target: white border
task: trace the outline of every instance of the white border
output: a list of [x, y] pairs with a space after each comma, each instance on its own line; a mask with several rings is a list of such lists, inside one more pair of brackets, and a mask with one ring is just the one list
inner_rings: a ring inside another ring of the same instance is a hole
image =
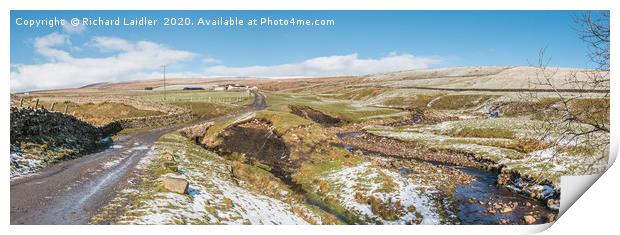
[[127, 0], [121, 1], [97, 0], [88, 0], [84, 1], [74, 0], [4, 0], [4, 6], [10, 9], [33, 10], [112, 10], [116, 9], [135, 10], [257, 10], [542, 10], [546, 9], [553, 10], [600, 10], [611, 9], [614, 1], [606, 0], [562, 0], [561, 2], [552, 0], [442, 0], [391, 0], [387, 1], [373, 0], [297, 0], [293, 1], [271, 0], [217, 0], [207, 1], [185, 0]]
[[[0, 84], [4, 90], [2, 94], [3, 100], [0, 107], [4, 124], [0, 130], [2, 143], [1, 151], [8, 155], [9, 151], [9, 131], [10, 57], [9, 53], [10, 25], [10, 10], [182, 10], [186, 9], [199, 10], [356, 10], [532, 10], [611, 10], [612, 22], [620, 22], [616, 12], [618, 8], [613, 0], [433, 0], [418, 0], [414, 1], [396, 0], [385, 1], [355, 0], [305, 0], [293, 1], [271, 0], [264, 1], [252, 0], [209, 1], [183, 0], [160, 1], [156, 0], [111, 1], [99, 0], [81, 1], [73, 0], [3, 0], [0, 4], [1, 39], [0, 71], [5, 75]], [[0, 209], [8, 234], [27, 234], [31, 233], [44, 234], [57, 233], [122, 234], [130, 232], [162, 234], [188, 233], [239, 234], [272, 234], [277, 233], [296, 234], [320, 234], [325, 233], [352, 234], [381, 234], [430, 233], [436, 234], [451, 233], [514, 234], [538, 232], [547, 229], [547, 225], [535, 226], [9, 226], [9, 181], [5, 179], [2, 183], [3, 192], [2, 196], [3, 202]], [[567, 211], [549, 231], [558, 234], [580, 231], [590, 233], [594, 231], [611, 231], [617, 219], [618, 204], [613, 201], [618, 192], [618, 167], [614, 166], [574, 205], [572, 209]], [[618, 125], [618, 113], [613, 104], [618, 103], [615, 94], [612, 99], [612, 128]], [[618, 132], [614, 130], [611, 137], [613, 149], [611, 155], [615, 158], [617, 151]], [[618, 55], [612, 54], [612, 67], [617, 67]], [[612, 90], [618, 90], [617, 83], [612, 80]], [[619, 38], [617, 32], [612, 29], [612, 38]], [[617, 48], [616, 41], [612, 41], [612, 48]], [[4, 175], [8, 175], [9, 168], [5, 168]], [[604, 198], [610, 201], [599, 200]]]

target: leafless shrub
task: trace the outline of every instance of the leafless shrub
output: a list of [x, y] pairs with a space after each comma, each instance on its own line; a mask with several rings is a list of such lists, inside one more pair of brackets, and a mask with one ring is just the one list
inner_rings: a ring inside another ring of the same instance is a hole
[[[602, 154], [589, 164], [593, 165], [607, 158], [608, 154], [610, 125], [609, 115], [610, 109], [609, 95], [610, 89], [610, 72], [609, 60], [610, 56], [609, 11], [593, 13], [589, 12], [575, 17], [579, 38], [587, 44], [589, 48], [588, 58], [591, 69], [575, 70], [563, 75], [558, 73], [559, 69], [549, 67], [550, 57], [545, 54], [545, 48], [540, 50], [537, 66], [538, 70], [535, 78], [530, 79], [530, 92], [526, 93], [527, 98], [536, 101], [540, 101], [544, 98], [555, 97], [558, 101], [539, 110], [544, 115], [539, 115], [543, 123], [535, 129], [542, 140], [549, 142], [558, 148], [558, 152], [562, 152], [561, 148], [572, 145], [584, 146], [594, 149], [601, 150]], [[534, 90], [542, 88], [553, 92], [544, 94]]]

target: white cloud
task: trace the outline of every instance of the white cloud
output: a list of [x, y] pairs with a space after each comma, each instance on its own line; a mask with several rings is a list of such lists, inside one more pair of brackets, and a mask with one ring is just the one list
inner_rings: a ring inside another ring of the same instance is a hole
[[145, 79], [154, 71], [158, 71], [163, 64], [174, 64], [192, 58], [195, 54], [185, 51], [171, 49], [161, 44], [145, 41], [132, 42], [117, 38], [95, 38], [90, 41], [100, 49], [115, 50], [119, 52], [108, 57], [94, 58], [75, 58], [68, 52], [57, 47], [70, 45], [68, 36], [55, 33], [35, 39], [35, 51], [50, 62], [39, 64], [20, 64], [13, 67], [11, 73], [11, 91], [20, 91], [74, 87], [101, 82], [114, 82]]
[[71, 59], [71, 55], [68, 52], [54, 48], [54, 46], [69, 45], [71, 44], [67, 35], [56, 33], [51, 34], [34, 39], [34, 47], [37, 53], [41, 55], [47, 59], [51, 61], [66, 61]]
[[126, 40], [118, 38], [112, 37], [93, 37], [90, 42], [89, 45], [90, 45], [97, 48], [102, 51], [129, 51], [133, 50], [135, 45], [132, 43]]
[[269, 66], [254, 66], [242, 67], [214, 66], [205, 69], [205, 73], [210, 75], [227, 76], [275, 77], [290, 76], [329, 76], [352, 75], [362, 75], [375, 73], [415, 69], [427, 68], [432, 65], [441, 63], [442, 61], [435, 57], [419, 57], [408, 54], [402, 54], [392, 53], [384, 57], [378, 58], [359, 58], [358, 54], [328, 56], [309, 59], [299, 63], [284, 64]]
[[[20, 91], [77, 87], [93, 83], [129, 81], [133, 80], [148, 79], [160, 76], [161, 65], [177, 65], [184, 61], [197, 57], [193, 52], [172, 49], [164, 45], [148, 41], [130, 41], [114, 37], [93, 37], [86, 44], [89, 48], [94, 48], [102, 52], [112, 53], [101, 57], [75, 57], [70, 53], [74, 51], [68, 34], [53, 33], [34, 39], [34, 45], [35, 53], [41, 56], [44, 62], [37, 64], [11, 64], [11, 91], [15, 92]], [[327, 56], [312, 58], [298, 63], [294, 63], [265, 66], [232, 67], [223, 65], [216, 58], [202, 57], [202, 62], [210, 66], [203, 70], [201, 75], [190, 71], [182, 74], [192, 77], [209, 76], [240, 76], [257, 77], [318, 76], [362, 75], [375, 73], [425, 68], [442, 63], [441, 59], [434, 57], [423, 57], [406, 54], [391, 53], [383, 57], [377, 58], [361, 58], [356, 54]]]
[[79, 24], [75, 26], [71, 24], [69, 20], [65, 20], [65, 24], [63, 25], [62, 26], [64, 32], [70, 34], [78, 34], [83, 32], [86, 30], [86, 26], [82, 24]]
[[216, 64], [221, 63], [221, 61], [217, 59], [211, 57], [207, 57], [202, 60], [202, 62], [205, 64]]

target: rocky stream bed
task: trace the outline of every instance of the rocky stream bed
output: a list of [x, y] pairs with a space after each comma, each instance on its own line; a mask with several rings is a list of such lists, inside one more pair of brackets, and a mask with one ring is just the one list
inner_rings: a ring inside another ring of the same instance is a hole
[[[398, 155], [398, 151], [387, 153], [380, 153], [381, 146], [371, 146], [374, 144], [381, 145], [381, 141], [371, 142], [366, 142], [362, 139], [367, 134], [362, 131], [338, 133], [343, 142], [358, 146], [345, 145], [344, 148], [371, 160], [383, 162], [382, 166], [396, 169], [402, 176], [409, 177], [412, 171], [411, 165], [429, 164], [438, 168], [430, 170], [438, 171], [447, 170], [453, 182], [447, 182], [443, 179], [431, 179], [425, 182], [432, 187], [440, 188], [448, 184], [453, 184], [449, 194], [433, 198], [436, 202], [448, 199], [453, 206], [445, 208], [444, 214], [453, 214], [458, 218], [451, 222], [461, 224], [535, 224], [546, 223], [554, 221], [557, 215], [557, 211], [547, 206], [544, 200], [539, 200], [528, 195], [511, 190], [507, 186], [498, 185], [499, 171], [490, 167], [483, 167], [486, 165], [458, 156], [454, 156], [449, 161], [446, 155], [438, 158], [415, 158], [410, 155]], [[430, 157], [438, 153], [429, 153]], [[402, 162], [396, 164], [392, 161]], [[385, 164], [386, 160], [391, 163]], [[360, 147], [365, 145], [366, 149]]]

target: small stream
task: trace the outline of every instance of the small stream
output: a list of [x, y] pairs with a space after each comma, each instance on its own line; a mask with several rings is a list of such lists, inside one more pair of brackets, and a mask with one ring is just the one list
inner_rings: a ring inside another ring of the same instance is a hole
[[[536, 223], [544, 223], [545, 219], [544, 215], [554, 212], [547, 208], [541, 201], [526, 197], [502, 187], [498, 187], [496, 183], [497, 177], [497, 173], [481, 170], [474, 168], [468, 167], [450, 166], [476, 178], [475, 181], [468, 185], [458, 185], [454, 196], [458, 206], [458, 210], [457, 215], [462, 224], [500, 224], [503, 219], [510, 224], [523, 224], [523, 217], [531, 212], [539, 215]], [[500, 213], [502, 212], [491, 213], [487, 212], [488, 202], [495, 203], [519, 203], [510, 213]], [[528, 207], [526, 204], [533, 205]]]
[[[453, 196], [456, 203], [457, 209], [456, 214], [461, 224], [499, 224], [503, 223], [512, 224], [524, 224], [523, 218], [525, 215], [534, 214], [537, 219], [536, 223], [546, 223], [545, 215], [555, 212], [550, 209], [542, 202], [511, 191], [503, 187], [498, 187], [496, 183], [498, 176], [497, 172], [483, 170], [479, 168], [458, 166], [450, 164], [431, 161], [424, 161], [435, 165], [439, 165], [455, 169], [474, 177], [475, 179], [471, 184], [463, 185], [458, 185]], [[388, 156], [378, 153], [365, 151], [361, 149], [356, 149], [349, 146], [345, 146], [345, 150], [354, 151], [361, 150], [366, 156], [386, 159], [390, 158], [394, 159], [414, 161], [423, 161], [413, 159], [396, 156]], [[500, 212], [501, 208], [492, 212], [487, 211], [489, 207], [493, 207], [495, 203], [501, 204], [516, 203], [517, 205], [512, 211], [504, 213]], [[337, 134], [339, 138], [349, 138], [356, 137], [364, 133], [362, 132], [349, 132]], [[400, 169], [401, 173], [409, 170], [405, 169]]]
[[308, 194], [305, 189], [303, 189], [302, 185], [295, 182], [288, 175], [282, 171], [272, 169], [271, 173], [278, 178], [287, 185], [295, 192], [304, 197], [304, 201], [308, 204], [319, 208], [325, 212], [334, 216], [347, 224], [357, 224], [357, 220], [352, 216], [354, 215], [341, 212], [337, 212], [328, 205], [324, 201], [314, 198]]

